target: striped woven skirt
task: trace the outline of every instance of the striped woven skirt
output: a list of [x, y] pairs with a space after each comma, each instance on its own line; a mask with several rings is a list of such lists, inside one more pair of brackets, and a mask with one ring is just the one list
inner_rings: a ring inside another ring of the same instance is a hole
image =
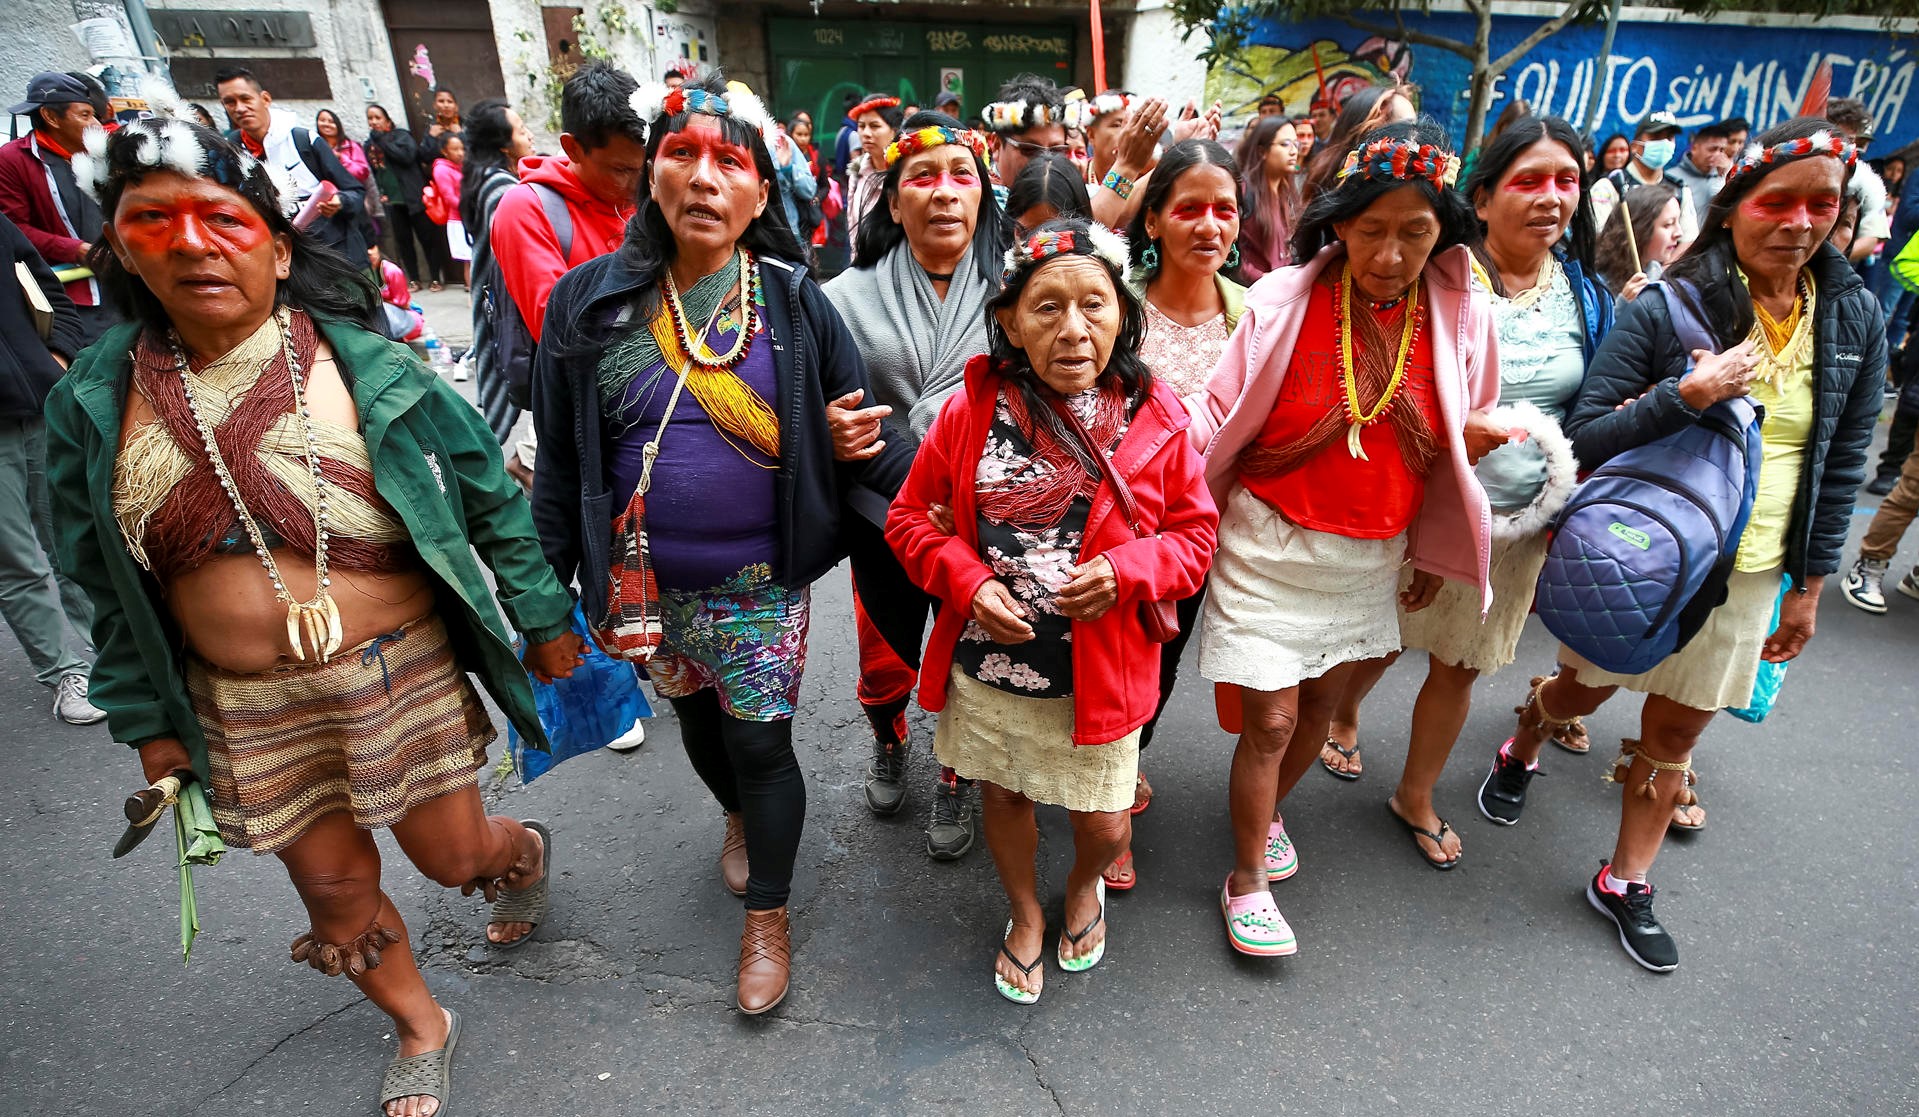
[[225, 843], [266, 855], [292, 845], [328, 812], [349, 811], [356, 826], [367, 829], [392, 826], [419, 804], [471, 785], [496, 732], [476, 692], [456, 661], [443, 622], [433, 614], [336, 655], [326, 664], [289, 666], [255, 674], [232, 673], [191, 658], [186, 673], [191, 702], [207, 739], [213, 814]]

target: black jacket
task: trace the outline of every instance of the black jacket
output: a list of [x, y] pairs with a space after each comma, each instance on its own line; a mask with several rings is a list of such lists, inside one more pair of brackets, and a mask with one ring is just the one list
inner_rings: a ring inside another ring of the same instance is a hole
[[[63, 287], [33, 245], [12, 221], [0, 214], [0, 252], [4, 252], [5, 274], [0, 276], [0, 418], [15, 419], [39, 418], [47, 394], [64, 373], [60, 364], [53, 359], [50, 350], [72, 361], [82, 346], [82, 329], [79, 315]], [[16, 279], [16, 264], [25, 262], [53, 310], [54, 322], [50, 340], [41, 341], [24, 291]]]
[[382, 153], [387, 169], [394, 174], [400, 186], [401, 196], [389, 200], [388, 205], [401, 205], [415, 211], [421, 211], [425, 176], [419, 163], [419, 146], [411, 133], [396, 127], [386, 132], [371, 132], [367, 141], [369, 146], [377, 147]]
[[[1786, 570], [1802, 590], [1808, 577], [1833, 574], [1840, 566], [1856, 490], [1864, 476], [1867, 453], [1881, 409], [1886, 360], [1886, 336], [1881, 308], [1837, 250], [1825, 245], [1809, 263], [1816, 284], [1815, 339], [1815, 418], [1788, 532]], [[1684, 428], [1700, 415], [1680, 397], [1677, 386], [1689, 359], [1676, 333], [1664, 292], [1653, 288], [1622, 307], [1618, 321], [1591, 363], [1581, 393], [1565, 425], [1582, 469], [1592, 469], [1616, 455]]]
[[[826, 401], [869, 387], [861, 355], [836, 310], [800, 265], [761, 256], [760, 274], [777, 378], [774, 408], [780, 421], [781, 461], [774, 480], [780, 540], [776, 578], [793, 589], [813, 583], [847, 554], [845, 510], [851, 509], [878, 525], [911, 466], [912, 454], [903, 441], [892, 437], [879, 457], [861, 463], [836, 463], [825, 413]], [[623, 251], [586, 262], [561, 278], [549, 301], [534, 370], [531, 404], [540, 447], [533, 494], [534, 518], [547, 559], [564, 585], [579, 579], [585, 615], [596, 620], [604, 613], [614, 507], [606, 473], [607, 452], [598, 381], [599, 349], [590, 347], [622, 309], [655, 278], [631, 267]]]

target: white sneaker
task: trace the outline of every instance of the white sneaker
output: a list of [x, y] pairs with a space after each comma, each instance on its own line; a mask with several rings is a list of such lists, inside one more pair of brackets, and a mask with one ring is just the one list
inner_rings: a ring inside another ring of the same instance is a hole
[[1843, 580], [1843, 596], [1851, 604], [1864, 611], [1875, 614], [1885, 614], [1887, 609], [1883, 588], [1883, 581], [1889, 566], [1889, 560], [1873, 560], [1862, 556], [1855, 561]]
[[452, 379], [456, 382], [467, 382], [470, 378], [468, 358], [464, 356], [455, 364]]
[[53, 709], [57, 717], [64, 722], [75, 725], [92, 725], [107, 718], [107, 713], [88, 701], [88, 680], [86, 675], [76, 672], [63, 676], [56, 685]]
[[608, 743], [606, 747], [614, 751], [624, 753], [630, 752], [640, 747], [645, 739], [644, 719], [636, 719], [631, 728], [624, 734]]
[[1919, 566], [1910, 569], [1896, 586], [1898, 592], [1912, 599], [1919, 600]]

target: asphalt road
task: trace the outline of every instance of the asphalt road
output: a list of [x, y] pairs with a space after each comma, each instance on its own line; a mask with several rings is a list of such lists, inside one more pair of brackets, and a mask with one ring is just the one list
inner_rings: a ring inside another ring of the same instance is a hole
[[[1580, 891], [1611, 843], [1619, 792], [1599, 780], [1616, 738], [1635, 733], [1634, 705], [1622, 698], [1593, 718], [1594, 755], [1549, 754], [1523, 825], [1504, 831], [1478, 817], [1472, 795], [1531, 672], [1549, 666], [1553, 644], [1535, 625], [1515, 666], [1485, 683], [1438, 801], [1465, 839], [1465, 864], [1448, 875], [1428, 870], [1384, 809], [1422, 670], [1416, 656], [1390, 674], [1367, 708], [1365, 778], [1350, 786], [1313, 771], [1287, 806], [1303, 869], [1276, 892], [1303, 945], [1288, 961], [1245, 960], [1225, 944], [1215, 897], [1230, 860], [1224, 789], [1232, 742], [1211, 723], [1209, 689], [1190, 671], [1145, 762], [1159, 796], [1137, 825], [1140, 888], [1111, 902], [1111, 946], [1101, 967], [1080, 976], [1049, 968], [1042, 1002], [1020, 1009], [993, 992], [990, 969], [1005, 906], [983, 848], [953, 865], [923, 855], [931, 719], [916, 713], [910, 809], [892, 822], [869, 817], [860, 794], [868, 735], [852, 693], [856, 663], [843, 571], [818, 586], [799, 740], [811, 807], [794, 894], [795, 986], [771, 1017], [743, 1020], [730, 1005], [740, 910], [717, 881], [721, 817], [683, 758], [671, 716], [656, 719], [637, 754], [581, 757], [527, 787], [491, 785], [503, 811], [549, 820], [557, 839], [554, 912], [526, 949], [501, 955], [484, 946], [482, 906], [425, 882], [382, 834], [392, 892], [436, 992], [466, 1017], [450, 1114], [796, 1113], [1919, 1114], [1914, 759], [1919, 603], [1895, 596], [1891, 616], [1872, 619], [1827, 593], [1818, 634], [1766, 725], [1715, 722], [1698, 756], [1710, 829], [1670, 844], [1655, 870], [1662, 915], [1681, 941], [1681, 969], [1662, 977], [1634, 967]], [[0, 801], [1, 909], [11, 930], [0, 953], [0, 1113], [372, 1115], [391, 1030], [350, 985], [286, 961], [304, 918], [278, 863], [240, 853], [198, 876], [203, 933], [189, 967], [177, 955], [176, 893], [165, 836], [113, 863], [119, 800], [138, 783], [135, 759], [98, 729], [58, 725], [15, 643], [0, 637], [0, 738], [12, 759]], [[1043, 811], [1043, 879], [1054, 924], [1071, 849], [1063, 813]]]

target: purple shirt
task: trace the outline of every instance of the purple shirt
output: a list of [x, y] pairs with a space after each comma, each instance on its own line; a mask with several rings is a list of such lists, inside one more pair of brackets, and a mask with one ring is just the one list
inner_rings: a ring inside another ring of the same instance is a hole
[[[775, 462], [741, 437], [718, 430], [689, 387], [682, 392], [663, 437], [647, 495], [644, 528], [660, 588], [693, 592], [719, 586], [749, 564], [764, 563], [777, 570], [778, 535], [774, 496]], [[654, 436], [677, 379], [670, 370], [656, 377], [641, 376], [629, 385], [620, 410], [631, 424], [623, 431], [610, 431], [609, 483], [616, 511], [626, 509], [640, 478], [643, 448]], [[775, 371], [769, 339], [761, 322], [745, 359], [732, 371], [763, 399], [775, 405]]]

